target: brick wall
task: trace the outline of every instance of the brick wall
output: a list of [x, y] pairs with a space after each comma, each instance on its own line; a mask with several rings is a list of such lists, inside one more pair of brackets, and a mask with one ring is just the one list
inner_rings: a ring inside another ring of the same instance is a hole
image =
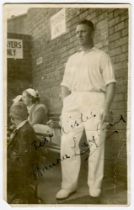
[[8, 32], [13, 33], [22, 34], [24, 34], [22, 35], [27, 34], [26, 21], [27, 23], [27, 14], [23, 14], [25, 15], [20, 15], [19, 18], [16, 16], [12, 16], [12, 18], [8, 20]]
[[[127, 171], [126, 168], [127, 164], [126, 153], [126, 125], [125, 121], [127, 117], [127, 92], [128, 68], [127, 64], [128, 60], [128, 9], [102, 9], [72, 8], [66, 8], [66, 21], [67, 33], [55, 39], [51, 40], [50, 31], [50, 25], [49, 21], [51, 16], [60, 10], [60, 8], [48, 8], [50, 9], [39, 8], [29, 9], [27, 16], [27, 20], [25, 25], [25, 29], [32, 37], [32, 56], [33, 86], [38, 89], [44, 102], [48, 105], [50, 115], [59, 115], [61, 111], [62, 105], [59, 97], [60, 89], [60, 84], [63, 76], [65, 63], [70, 55], [77, 51], [77, 42], [75, 36], [75, 26], [78, 21], [84, 18], [92, 20], [96, 27], [96, 31], [94, 41], [95, 45], [109, 53], [112, 59], [115, 70], [117, 81], [116, 95], [112, 106], [113, 116], [113, 121], [115, 124], [109, 129], [108, 136], [106, 143], [106, 155], [105, 168], [106, 176], [113, 175], [115, 183], [119, 175], [119, 177], [125, 180]], [[41, 58], [42, 60], [41, 64], [37, 66], [37, 59]]]
[[[123, 117], [125, 121], [127, 118], [127, 95], [128, 67], [128, 13], [127, 9], [112, 9], [108, 15], [108, 26], [109, 48], [109, 53], [112, 59], [114, 65], [117, 82], [116, 93], [112, 108], [114, 115], [114, 121], [117, 122], [122, 114]], [[126, 146], [126, 124], [122, 119], [119, 124], [118, 122], [112, 129], [115, 131], [119, 131], [110, 139], [111, 144], [108, 145], [110, 146], [109, 153], [110, 156], [113, 157], [113, 162], [111, 158], [111, 166], [114, 177], [118, 176], [117, 177], [121, 176], [124, 180], [126, 178], [127, 172], [126, 167], [127, 169]]]
[[7, 72], [8, 82], [7, 86], [8, 90], [8, 106], [9, 108], [12, 103], [12, 99], [18, 95], [20, 95], [25, 88], [32, 86], [32, 79], [31, 75], [32, 71], [32, 67], [31, 50], [31, 37], [28, 35], [17, 34], [13, 33], [8, 33], [8, 38], [12, 39], [19, 39], [23, 41], [23, 59], [18, 59], [8, 58], [7, 63]]
[[[99, 10], [89, 9], [66, 9], [66, 17], [67, 31], [69, 32], [51, 41], [50, 27], [49, 22], [50, 17], [61, 9], [30, 9], [27, 18], [27, 24], [28, 34], [32, 34], [32, 40], [33, 46], [32, 44], [33, 68], [33, 82], [34, 86], [38, 88], [42, 97], [49, 107], [50, 114], [59, 114], [61, 110], [61, 102], [59, 96], [60, 87], [59, 85], [62, 79], [64, 71], [64, 67], [68, 57], [72, 54], [77, 51], [77, 44], [75, 36], [75, 27], [77, 22], [81, 19], [85, 17], [93, 20], [97, 27], [95, 38], [95, 44], [100, 48], [102, 48], [108, 51], [108, 29], [107, 14], [105, 10], [101, 12], [103, 12], [103, 17], [99, 14]], [[37, 66], [36, 61], [39, 57], [43, 57], [43, 63]]]

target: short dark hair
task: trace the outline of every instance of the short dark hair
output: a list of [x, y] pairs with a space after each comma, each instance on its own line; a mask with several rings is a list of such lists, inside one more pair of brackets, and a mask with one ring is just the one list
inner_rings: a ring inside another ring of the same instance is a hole
[[10, 116], [13, 118], [17, 119], [22, 120], [22, 121], [27, 119], [28, 117], [28, 111], [26, 105], [22, 102], [17, 102], [13, 104], [12, 105], [10, 108]]
[[92, 30], [93, 32], [95, 28], [94, 29], [94, 25], [92, 21], [85, 19], [80, 21], [79, 21], [77, 25], [79, 25], [83, 24], [89, 26]]

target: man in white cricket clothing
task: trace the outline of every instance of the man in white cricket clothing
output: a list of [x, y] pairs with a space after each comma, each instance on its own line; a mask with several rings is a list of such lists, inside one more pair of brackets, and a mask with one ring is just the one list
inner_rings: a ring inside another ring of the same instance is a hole
[[115, 84], [116, 82], [113, 69], [109, 55], [103, 51], [94, 47], [93, 40], [94, 30], [94, 26], [92, 22], [88, 20], [84, 20], [79, 22], [76, 28], [76, 36], [78, 39], [80, 46], [80, 50], [69, 58], [67, 62], [62, 83], [61, 84], [61, 88], [63, 103], [63, 107], [61, 117], [62, 129], [63, 131], [61, 139], [61, 158], [67, 156], [61, 163], [62, 175], [62, 183], [60, 191], [56, 195], [57, 200], [66, 198], [77, 189], [78, 178], [80, 169], [80, 160], [81, 162], [79, 144], [83, 131], [85, 130], [88, 145], [89, 145], [90, 152], [88, 160], [88, 176], [89, 196], [96, 197], [100, 196], [101, 191], [101, 187], [104, 171], [104, 148], [106, 133], [106, 127], [109, 121], [110, 116], [109, 114], [110, 108], [115, 92]]

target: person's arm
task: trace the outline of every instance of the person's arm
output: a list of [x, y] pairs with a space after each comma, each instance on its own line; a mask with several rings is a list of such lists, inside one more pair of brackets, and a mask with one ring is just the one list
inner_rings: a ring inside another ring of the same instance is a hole
[[[18, 156], [21, 157], [22, 163], [23, 161], [23, 166], [28, 167], [27, 170], [29, 170], [33, 165], [34, 161], [38, 161], [37, 153], [36, 148], [36, 143], [38, 147], [39, 142], [33, 130], [28, 127], [25, 129], [23, 129], [22, 133], [21, 131], [19, 137], [18, 152]], [[27, 171], [24, 172], [27, 173]]]
[[106, 88], [106, 95], [105, 100], [104, 107], [101, 117], [102, 123], [107, 122], [109, 122], [110, 118], [110, 117], [109, 113], [112, 102], [115, 94], [115, 83], [111, 83], [107, 85]]
[[17, 152], [18, 156], [24, 157], [24, 154], [28, 152], [29, 148], [28, 149], [29, 138], [29, 134], [27, 134], [27, 131], [22, 129], [20, 129], [18, 137], [18, 148]]
[[60, 99], [63, 101], [64, 98], [68, 96], [71, 92], [72, 82], [72, 76], [73, 78], [72, 71], [72, 64], [73, 66], [71, 59], [72, 61], [71, 57], [70, 57], [67, 62], [65, 68], [63, 79], [61, 83], [61, 88]]
[[46, 110], [42, 107], [41, 107], [39, 108], [34, 112], [33, 117], [31, 124], [32, 125], [38, 124], [42, 124], [47, 123], [48, 118], [47, 120], [47, 114]]
[[[64, 98], [68, 96], [71, 92], [67, 87], [62, 85], [61, 87], [61, 91], [59, 97], [63, 104], [63, 102]], [[54, 120], [50, 120], [47, 122], [48, 123], [46, 124], [52, 128], [61, 128], [61, 126], [59, 122], [58, 123], [53, 121]]]
[[63, 86], [61, 86], [61, 98], [62, 100], [70, 94], [71, 92], [67, 87]]
[[113, 99], [114, 98], [115, 90], [116, 81], [115, 76], [113, 65], [111, 59], [109, 55], [105, 53], [102, 53], [100, 63], [100, 67], [102, 72], [103, 80], [104, 78], [104, 83], [106, 88], [105, 101], [103, 111], [101, 115], [101, 117], [102, 123], [107, 122], [111, 121], [110, 120], [110, 110]]

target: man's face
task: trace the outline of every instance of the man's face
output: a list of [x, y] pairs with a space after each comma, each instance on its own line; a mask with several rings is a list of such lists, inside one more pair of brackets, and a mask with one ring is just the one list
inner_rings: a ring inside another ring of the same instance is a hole
[[91, 28], [87, 25], [83, 24], [79, 24], [81, 25], [77, 25], [76, 30], [76, 36], [79, 42], [80, 46], [87, 46], [92, 42], [93, 32]]
[[32, 101], [31, 97], [29, 96], [28, 95], [26, 92], [23, 92], [22, 97], [23, 102], [26, 106], [31, 105]]

